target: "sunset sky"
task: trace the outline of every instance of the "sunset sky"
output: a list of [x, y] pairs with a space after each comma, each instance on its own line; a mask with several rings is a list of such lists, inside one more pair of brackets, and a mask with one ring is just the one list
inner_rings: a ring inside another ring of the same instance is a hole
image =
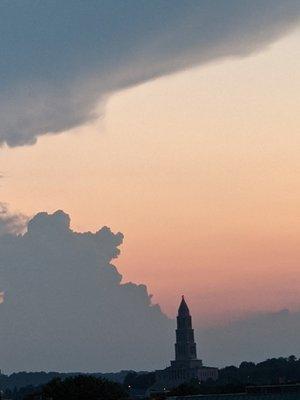
[[287, 34], [244, 57], [228, 56], [117, 91], [98, 106], [100, 117], [59, 134], [41, 136], [34, 145], [8, 147], [5, 143], [0, 151], [0, 197], [12, 213], [19, 212], [30, 217], [40, 211], [52, 212], [60, 208], [70, 215], [72, 228], [77, 231], [94, 231], [105, 225], [125, 235], [120, 257], [115, 262], [125, 282], [143, 283], [168, 315], [174, 317], [180, 294], [186, 295], [197, 320], [207, 326], [258, 311], [275, 311], [285, 308], [300, 310], [300, 113], [300, 31], [295, 28]]

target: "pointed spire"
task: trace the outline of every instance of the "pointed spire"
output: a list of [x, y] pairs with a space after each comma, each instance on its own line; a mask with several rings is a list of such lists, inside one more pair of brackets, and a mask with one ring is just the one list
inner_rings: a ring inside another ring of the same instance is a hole
[[189, 316], [190, 314], [189, 309], [186, 302], [185, 301], [184, 295], [182, 295], [182, 299], [178, 310], [178, 315], [181, 316]]

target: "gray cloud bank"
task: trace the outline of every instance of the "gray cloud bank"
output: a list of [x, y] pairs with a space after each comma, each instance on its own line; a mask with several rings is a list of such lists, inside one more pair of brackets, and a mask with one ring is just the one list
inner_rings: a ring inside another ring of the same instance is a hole
[[300, 312], [290, 312], [287, 310], [282, 310], [278, 312], [258, 313], [243, 319], [237, 320], [227, 325], [208, 329], [203, 329], [198, 331], [198, 340], [201, 345], [200, 351], [204, 359], [205, 359], [213, 365], [225, 366], [226, 365], [238, 365], [243, 360], [258, 362], [273, 357], [288, 356], [293, 354], [299, 357], [300, 353], [300, 339], [299, 335], [300, 327]]
[[16, 234], [20, 234], [21, 233], [25, 230], [27, 222], [27, 217], [22, 214], [18, 214], [10, 213], [8, 208], [6, 204], [2, 202], [0, 202], [0, 237], [8, 233]]
[[153, 0], [131, 0], [127, 1], [91, 0], [87, 2], [79, 0], [68, 1], [48, 0], [41, 1], [29, 0], [0, 2], [0, 143], [15, 146], [34, 143], [39, 135], [60, 132], [82, 124], [96, 117], [95, 110], [96, 104], [112, 93], [122, 89], [178, 70], [224, 57], [241, 56], [257, 51], [283, 35], [297, 24], [300, 13], [300, 0], [175, 0], [171, 1]]
[[0, 237], [0, 292], [5, 292], [4, 301], [0, 306], [0, 352], [1, 366], [6, 370], [37, 370], [90, 371], [110, 370], [130, 368], [153, 368], [169, 357], [171, 345], [170, 339], [173, 324], [161, 311], [158, 305], [151, 305], [151, 299], [145, 286], [132, 283], [121, 284], [121, 276], [111, 262], [119, 253], [119, 248], [124, 236], [120, 233], [114, 234], [105, 226], [97, 232], [76, 233], [71, 230], [69, 216], [60, 210], [51, 215], [44, 213], [37, 214], [28, 224], [28, 231], [23, 235], [5, 234]]
[[[33, 370], [82, 371], [104, 371], [127, 369], [149, 370], [165, 366], [174, 355], [175, 323], [164, 315], [158, 306], [153, 304], [145, 286], [132, 283], [121, 283], [121, 276], [111, 261], [119, 255], [123, 234], [113, 233], [105, 226], [95, 233], [78, 233], [70, 230], [70, 217], [60, 210], [51, 215], [44, 212], [38, 214], [28, 222], [26, 234], [19, 234], [24, 228], [24, 217], [12, 214], [3, 206], [3, 212], [0, 220], [0, 300], [4, 291], [4, 301], [0, 306], [0, 356], [2, 368], [6, 371]], [[227, 325], [210, 328], [196, 326], [198, 353], [205, 363], [219, 366], [239, 363], [244, 360], [260, 361], [268, 357], [300, 355], [300, 312], [291, 313], [285, 310], [277, 313], [263, 313], [238, 320]], [[195, 318], [198, 310], [192, 310]]]

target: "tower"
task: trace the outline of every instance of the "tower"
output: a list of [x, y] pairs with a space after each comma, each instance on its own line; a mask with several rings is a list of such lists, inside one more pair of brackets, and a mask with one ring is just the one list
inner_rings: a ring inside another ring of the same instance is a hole
[[184, 296], [183, 296], [178, 310], [177, 323], [176, 335], [175, 354], [175, 361], [184, 361], [195, 360], [197, 359], [196, 344], [194, 340], [194, 331], [192, 327], [192, 318], [190, 314], [189, 309], [185, 301]]
[[193, 378], [201, 382], [211, 379], [214, 380], [218, 379], [218, 368], [203, 366], [202, 360], [198, 359], [197, 358], [196, 344], [194, 338], [194, 331], [192, 327], [192, 318], [187, 304], [183, 295], [181, 301], [178, 311], [175, 350], [175, 360], [171, 361], [171, 365], [163, 370], [157, 370], [155, 373], [155, 377], [156, 381], [151, 390], [154, 392], [157, 391], [164, 391], [168, 388], [175, 387], [185, 382], [190, 382]]

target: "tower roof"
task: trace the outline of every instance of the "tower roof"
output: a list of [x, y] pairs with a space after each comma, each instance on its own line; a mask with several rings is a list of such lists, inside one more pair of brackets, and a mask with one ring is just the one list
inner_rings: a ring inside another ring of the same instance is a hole
[[178, 311], [178, 315], [181, 316], [189, 316], [190, 314], [189, 309], [186, 302], [184, 298], [184, 296], [182, 296], [182, 298]]

